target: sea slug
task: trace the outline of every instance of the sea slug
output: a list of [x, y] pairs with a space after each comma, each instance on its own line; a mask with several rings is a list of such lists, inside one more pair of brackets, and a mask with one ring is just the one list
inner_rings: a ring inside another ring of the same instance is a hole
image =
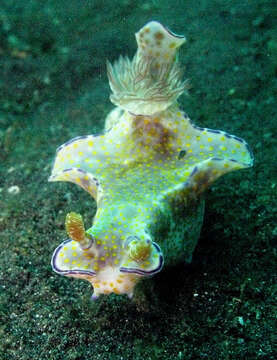
[[158, 22], [150, 21], [136, 35], [138, 49], [133, 59], [122, 57], [113, 65], [107, 63], [108, 78], [112, 92], [111, 100], [116, 106], [107, 117], [103, 134], [98, 136], [90, 135], [77, 137], [58, 147], [52, 173], [48, 181], [68, 181], [79, 185], [93, 197], [97, 204], [97, 211], [94, 217], [92, 227], [85, 231], [81, 215], [71, 212], [66, 217], [65, 227], [69, 238], [60, 244], [54, 252], [52, 259], [53, 270], [59, 274], [87, 280], [92, 284], [94, 290], [92, 298], [96, 299], [100, 294], [126, 294], [131, 298], [135, 286], [141, 279], [158, 273], [163, 266], [191, 260], [201, 229], [204, 211], [204, 202], [202, 193], [220, 176], [231, 171], [251, 167], [253, 163], [253, 157], [246, 141], [222, 131], [198, 127], [192, 123], [184, 111], [179, 108], [177, 99], [187, 88], [187, 82], [182, 80], [182, 71], [178, 61], [177, 52], [179, 48], [185, 41], [185, 37], [174, 34]]

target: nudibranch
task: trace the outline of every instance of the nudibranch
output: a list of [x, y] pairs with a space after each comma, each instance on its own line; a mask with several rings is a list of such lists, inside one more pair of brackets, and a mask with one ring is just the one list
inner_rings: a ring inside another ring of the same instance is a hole
[[111, 100], [116, 107], [107, 115], [104, 132], [100, 135], [89, 135], [77, 137], [58, 147], [52, 173], [48, 181], [68, 181], [77, 184], [89, 193], [96, 200], [97, 208], [92, 227], [86, 230], [81, 215], [71, 212], [66, 217], [65, 227], [69, 238], [60, 244], [53, 254], [52, 265], [54, 271], [62, 275], [88, 280], [92, 285], [94, 290], [92, 298], [96, 299], [100, 294], [126, 294], [131, 298], [135, 286], [142, 278], [151, 276], [161, 271], [162, 267], [182, 261], [190, 261], [200, 233], [204, 211], [204, 202], [202, 194], [218, 177], [231, 171], [251, 167], [253, 163], [253, 157], [247, 144], [244, 140], [223, 131], [199, 127], [194, 125], [183, 111], [179, 109], [177, 99], [187, 88], [187, 83], [182, 78], [182, 73], [176, 52], [185, 41], [185, 37], [174, 34], [158, 22], [150, 21], [136, 35], [138, 49], [133, 59], [122, 57], [113, 65], [107, 63], [109, 83], [112, 91]]

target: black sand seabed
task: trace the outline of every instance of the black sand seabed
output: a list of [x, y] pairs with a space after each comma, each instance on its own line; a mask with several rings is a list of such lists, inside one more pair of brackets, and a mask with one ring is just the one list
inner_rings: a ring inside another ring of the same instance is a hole
[[[0, 163], [0, 359], [56, 359], [123, 359], [219, 359], [275, 359], [274, 336], [276, 311], [274, 278], [276, 254], [273, 241], [277, 234], [276, 221], [276, 180], [277, 11], [276, 0], [256, 0], [134, 1], [128, 0], [96, 1], [63, 0], [29, 1], [1, 0], [0, 7]], [[90, 226], [95, 209], [94, 201], [74, 184], [47, 183], [56, 147], [75, 136], [100, 132], [106, 115], [112, 108], [105, 68], [105, 59], [114, 60], [121, 54], [132, 56], [136, 48], [134, 33], [151, 19], [160, 21], [174, 31], [187, 36], [187, 44], [181, 49], [180, 57], [192, 86], [189, 96], [179, 99], [182, 107], [197, 125], [220, 129], [244, 138], [250, 144], [255, 156], [254, 168], [232, 173], [222, 178], [206, 193], [207, 204], [202, 234], [191, 265], [180, 265], [162, 272], [144, 284], [144, 292], [138, 289], [132, 302], [125, 296], [102, 297], [97, 303], [90, 302], [91, 288], [89, 283], [61, 277], [52, 272], [50, 262], [52, 251], [65, 238], [64, 221], [66, 213], [73, 210], [84, 214], [86, 226]]]

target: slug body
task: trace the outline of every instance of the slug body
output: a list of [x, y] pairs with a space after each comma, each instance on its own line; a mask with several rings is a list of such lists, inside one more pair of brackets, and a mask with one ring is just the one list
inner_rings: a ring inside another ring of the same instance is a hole
[[177, 99], [187, 88], [187, 83], [182, 80], [182, 75], [176, 55], [178, 49], [185, 41], [184, 37], [173, 34], [159, 23], [152, 21], [144, 26], [136, 35], [138, 46], [137, 52], [132, 60], [122, 57], [113, 65], [107, 64], [109, 81], [112, 91], [111, 100], [116, 106], [106, 118], [104, 135], [96, 136], [92, 135], [76, 137], [58, 148], [51, 176], [49, 181], [68, 181], [79, 185], [95, 199], [97, 208], [92, 227], [86, 231], [80, 215], [73, 213], [68, 214], [66, 220], [66, 229], [69, 236], [54, 252], [52, 259], [53, 270], [59, 274], [88, 280], [94, 288], [93, 299], [97, 298], [100, 294], [126, 294], [131, 297], [136, 283], [143, 278], [158, 273], [164, 265], [171, 265], [181, 261], [190, 261], [200, 233], [204, 211], [204, 201], [201, 195], [217, 178], [228, 172], [252, 166], [253, 158], [246, 142], [239, 138], [221, 131], [198, 127], [192, 124], [187, 115], [178, 108]]

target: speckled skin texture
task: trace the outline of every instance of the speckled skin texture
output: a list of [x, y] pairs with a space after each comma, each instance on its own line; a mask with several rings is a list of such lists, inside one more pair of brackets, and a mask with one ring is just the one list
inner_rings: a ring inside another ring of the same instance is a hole
[[204, 199], [201, 197], [188, 203], [184, 202], [183, 196], [179, 198], [174, 197], [169, 201], [164, 201], [157, 212], [157, 221], [149, 226], [149, 232], [161, 247], [164, 255], [164, 266], [172, 266], [182, 262], [190, 263], [192, 259], [192, 255], [200, 235], [203, 220], [205, 203]]
[[60, 274], [84, 279], [90, 281], [94, 288], [94, 298], [101, 294], [117, 293], [132, 296], [135, 284], [144, 277], [153, 275], [159, 272], [164, 264], [171, 265], [183, 261], [190, 262], [200, 233], [204, 211], [204, 202], [202, 194], [217, 178], [228, 172], [252, 166], [253, 158], [245, 141], [222, 131], [200, 128], [192, 124], [187, 115], [178, 108], [177, 97], [186, 90], [186, 82], [182, 81], [181, 73], [176, 54], [178, 47], [186, 41], [184, 37], [173, 34], [157, 22], [149, 22], [136, 35], [138, 50], [132, 61], [123, 57], [113, 66], [108, 63], [108, 76], [112, 91], [111, 100], [117, 107], [107, 116], [104, 135], [95, 135], [82, 136], [69, 141], [58, 149], [50, 181], [70, 181], [80, 186], [94, 197], [97, 203], [97, 211], [91, 228], [82, 233], [82, 219], [73, 215], [67, 224], [70, 234], [79, 234], [76, 238], [66, 240], [55, 250], [52, 260], [53, 270]]

